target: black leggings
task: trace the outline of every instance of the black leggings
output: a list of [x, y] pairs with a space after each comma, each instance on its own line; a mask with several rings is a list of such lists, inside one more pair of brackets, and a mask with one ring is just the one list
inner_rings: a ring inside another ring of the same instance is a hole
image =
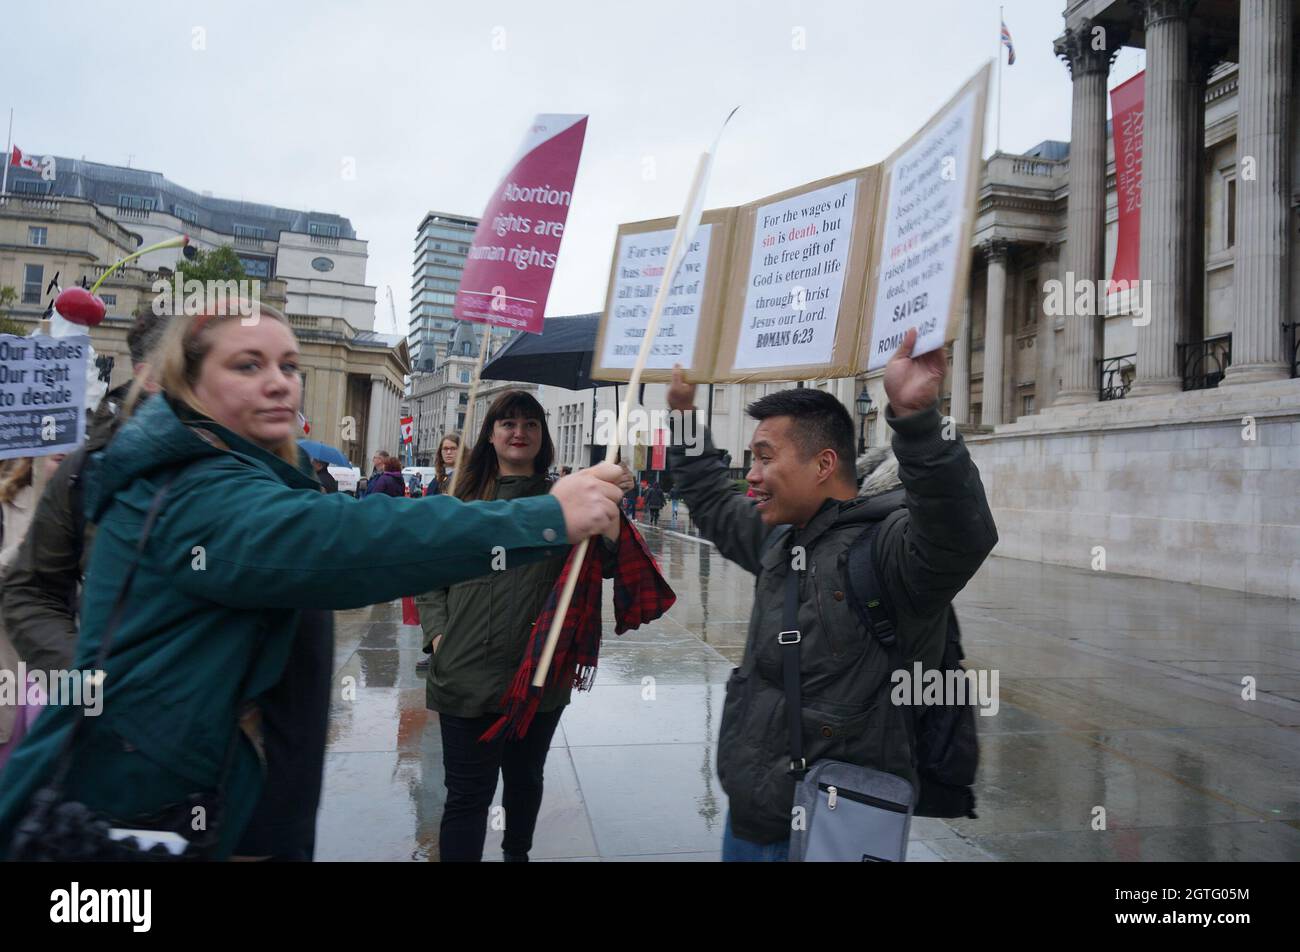
[[489, 812], [500, 774], [504, 778], [503, 804], [505, 820], [503, 852], [512, 857], [524, 857], [530, 850], [543, 793], [544, 762], [563, 709], [537, 713], [524, 738], [507, 740], [500, 736], [485, 744], [477, 740], [499, 717], [494, 714], [468, 718], [440, 715], [447, 797], [440, 828], [440, 859], [444, 862], [481, 862]]

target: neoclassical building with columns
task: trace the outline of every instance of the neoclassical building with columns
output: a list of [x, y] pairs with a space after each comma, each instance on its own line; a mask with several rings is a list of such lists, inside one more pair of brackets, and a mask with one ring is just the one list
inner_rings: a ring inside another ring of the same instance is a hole
[[[1043, 142], [1023, 154], [994, 153], [981, 172], [965, 329], [953, 346], [942, 409], [959, 423], [983, 476], [1001, 535], [996, 555], [1300, 600], [1300, 293], [1300, 179], [1300, 115], [1295, 34], [1300, 0], [1068, 0], [1054, 49], [1071, 78], [1071, 142]], [[1112, 63], [1125, 45], [1146, 50], [1138, 293], [1105, 294], [1117, 251], [1118, 219], [1115, 157], [1108, 112]], [[737, 476], [748, 466], [747, 444], [756, 423], [744, 415], [745, 404], [788, 383], [714, 385], [708, 395], [714, 442], [731, 453]], [[880, 410], [886, 403], [881, 372], [808, 384], [836, 394], [861, 426], [867, 446], [890, 438]], [[545, 387], [540, 398], [573, 433], [561, 462], [586, 462], [593, 400], [612, 408], [612, 391], [577, 394]], [[646, 386], [645, 407], [663, 407], [662, 384]], [[1077, 294], [1086, 283], [1102, 293]]]
[[[1055, 50], [1072, 76], [1071, 143], [1045, 143], [1023, 155], [992, 155], [981, 186], [966, 329], [953, 348], [948, 410], [969, 427], [967, 438], [985, 479], [1002, 537], [997, 554], [1300, 599], [1300, 381], [1297, 377], [1300, 254], [1292, 237], [1300, 223], [1300, 116], [1296, 111], [1295, 0], [1070, 0]], [[1104, 288], [1115, 258], [1118, 219], [1114, 148], [1107, 117], [1109, 68], [1123, 45], [1146, 49], [1139, 268], [1145, 294], [1077, 296], [1084, 281]]]

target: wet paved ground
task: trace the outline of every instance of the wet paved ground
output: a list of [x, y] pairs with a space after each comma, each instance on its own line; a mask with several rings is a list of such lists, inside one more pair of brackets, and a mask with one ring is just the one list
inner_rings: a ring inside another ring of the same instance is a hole
[[[914, 820], [911, 860], [1300, 860], [1300, 602], [992, 558], [957, 600], [969, 667], [999, 670], [1000, 706], [996, 716], [979, 717], [982, 762], [977, 789], [979, 820]], [[532, 859], [717, 861], [727, 800], [717, 781], [715, 748], [726, 678], [743, 651], [753, 578], [690, 537], [647, 528], [648, 541], [680, 598], [666, 618], [616, 638], [609, 625], [593, 692], [576, 695], [554, 739]], [[319, 860], [436, 860], [444, 789], [437, 716], [424, 708], [418, 628], [401, 625], [398, 603], [337, 614], [336, 680], [317, 853]], [[485, 859], [499, 859], [500, 832], [490, 832]], [[1256, 699], [1243, 700], [1242, 678], [1255, 678]], [[1105, 809], [1105, 830], [1094, 830], [1097, 806]], [[340, 700], [345, 684], [355, 684], [355, 700]]]

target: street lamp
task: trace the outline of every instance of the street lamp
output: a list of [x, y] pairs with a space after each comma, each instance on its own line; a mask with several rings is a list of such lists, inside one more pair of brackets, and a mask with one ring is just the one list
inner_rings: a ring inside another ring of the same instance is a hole
[[862, 455], [866, 450], [865, 431], [865, 423], [872, 406], [872, 399], [865, 383], [863, 388], [856, 400], [857, 411], [860, 419], [860, 424], [858, 454]]

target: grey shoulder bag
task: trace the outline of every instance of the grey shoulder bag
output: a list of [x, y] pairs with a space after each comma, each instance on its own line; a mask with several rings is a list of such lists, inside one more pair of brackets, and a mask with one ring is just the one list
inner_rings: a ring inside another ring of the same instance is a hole
[[906, 857], [908, 835], [915, 797], [912, 784], [904, 778], [874, 768], [825, 759], [808, 767], [803, 755], [800, 655], [801, 634], [797, 628], [799, 574], [793, 568], [787, 573], [782, 630], [779, 634], [786, 702], [792, 775], [796, 781], [794, 802], [795, 814], [789, 852], [790, 862], [840, 861], [857, 862], [903, 862]]

